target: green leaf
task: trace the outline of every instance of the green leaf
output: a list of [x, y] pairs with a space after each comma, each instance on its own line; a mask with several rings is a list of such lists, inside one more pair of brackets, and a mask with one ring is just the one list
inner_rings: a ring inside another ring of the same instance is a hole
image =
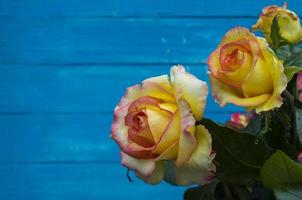
[[266, 187], [271, 188], [277, 187], [281, 185], [295, 183], [302, 183], [302, 166], [299, 164], [290, 159], [286, 154], [279, 150], [271, 156], [265, 163], [261, 170], [261, 177], [263, 182]]
[[280, 40], [281, 36], [280, 33], [280, 29], [278, 23], [278, 16], [275, 16], [272, 22], [271, 29], [270, 37], [272, 42], [273, 48], [273, 49], [277, 50], [280, 45], [281, 41]]
[[292, 79], [295, 74], [299, 72], [302, 72], [302, 67], [290, 66], [288, 68], [287, 66], [284, 70], [284, 72], [287, 77], [288, 82]]
[[274, 189], [274, 193], [277, 199], [278, 200], [301, 200], [302, 198], [302, 186], [301, 184], [299, 185], [291, 185], [281, 186]]
[[217, 177], [228, 182], [234, 183], [245, 184], [250, 183], [255, 179], [260, 179], [260, 170], [263, 164], [269, 155], [265, 146], [261, 141], [256, 144], [256, 137], [250, 133], [242, 132], [238, 132], [230, 128], [219, 125], [212, 121], [207, 119], [203, 119], [202, 124], [208, 129], [212, 136], [213, 148], [216, 153], [215, 163], [217, 168]]
[[204, 199], [215, 200], [215, 196], [214, 195], [217, 184], [217, 182], [211, 182], [213, 183], [203, 186], [193, 187], [186, 190], [183, 196], [183, 199], [186, 200], [202, 200]]

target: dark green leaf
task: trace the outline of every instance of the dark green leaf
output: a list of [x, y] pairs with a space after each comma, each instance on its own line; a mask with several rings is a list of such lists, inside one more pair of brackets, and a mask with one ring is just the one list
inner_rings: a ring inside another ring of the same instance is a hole
[[300, 184], [298, 185], [291, 185], [281, 186], [274, 188], [274, 193], [277, 199], [280, 200], [301, 200], [302, 198], [302, 185]]
[[284, 70], [284, 72], [287, 77], [288, 82], [293, 78], [296, 73], [301, 72], [302, 72], [302, 67], [290, 66], [288, 68], [287, 66]]
[[264, 115], [263, 114], [259, 114], [261, 115], [258, 115], [253, 119], [249, 122], [248, 126], [241, 130], [244, 132], [247, 132], [252, 134], [256, 134], [255, 135], [261, 131], [262, 127], [262, 123]]
[[204, 199], [215, 200], [215, 195], [214, 197], [215, 190], [217, 183], [215, 182], [208, 185], [195, 187], [190, 188], [185, 191], [183, 198], [185, 200], [202, 200]]
[[280, 39], [281, 38], [280, 31], [278, 23], [278, 16], [275, 16], [272, 23], [271, 28], [270, 38], [272, 42], [273, 48], [275, 50], [279, 47], [281, 42]]
[[271, 156], [265, 163], [261, 170], [261, 177], [263, 182], [266, 187], [271, 188], [277, 187], [281, 185], [295, 183], [302, 183], [302, 166], [299, 164], [290, 159], [286, 154], [279, 150]]
[[260, 174], [260, 170], [263, 164], [269, 155], [265, 146], [261, 141], [257, 144], [255, 143], [256, 137], [250, 133], [238, 132], [237, 131], [227, 127], [221, 126], [210, 120], [204, 119], [202, 123], [209, 131], [211, 133], [213, 142], [213, 148], [216, 152], [216, 156], [215, 161], [217, 168], [217, 177], [222, 179], [228, 182], [237, 183], [245, 183], [243, 184], [251, 183], [254, 179], [258, 179]]

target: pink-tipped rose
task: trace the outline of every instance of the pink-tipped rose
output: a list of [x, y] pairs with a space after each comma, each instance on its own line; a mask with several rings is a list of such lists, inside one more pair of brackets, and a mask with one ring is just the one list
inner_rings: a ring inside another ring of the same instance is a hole
[[199, 80], [191, 74], [187, 73], [182, 66], [174, 66], [171, 70], [171, 77], [164, 75], [147, 79], [143, 81], [141, 85], [136, 85], [132, 87], [128, 88], [125, 95], [115, 109], [111, 133], [112, 138], [116, 141], [121, 149], [122, 164], [128, 168], [136, 172], [136, 175], [145, 181], [152, 184], [158, 183], [163, 179], [179, 185], [200, 184], [205, 184], [214, 173], [215, 167], [212, 162], [214, 155], [212, 154], [211, 137], [206, 128], [200, 125], [195, 126], [196, 121], [202, 118], [208, 92], [206, 83]]
[[299, 73], [297, 77], [297, 85], [296, 83], [297, 87], [297, 88], [299, 92], [299, 101], [302, 102], [302, 73]]

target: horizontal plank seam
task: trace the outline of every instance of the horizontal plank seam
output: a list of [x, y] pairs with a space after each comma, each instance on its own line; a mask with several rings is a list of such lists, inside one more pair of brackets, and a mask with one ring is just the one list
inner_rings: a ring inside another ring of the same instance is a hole
[[62, 62], [62, 63], [40, 62], [34, 62], [30, 63], [26, 62], [13, 62], [15, 63], [9, 62], [0, 62], [0, 67], [3, 66], [20, 66], [18, 65], [27, 66], [109, 66], [107, 65], [116, 66], [130, 66], [128, 65], [135, 66], [144, 66], [163, 65], [172, 65], [180, 64], [187, 65], [206, 65], [206, 63], [204, 62], [143, 62], [145, 63], [139, 62], [119, 62], [121, 63], [115, 62], [82, 62], [66, 63]]
[[38, 20], [53, 19], [81, 19], [85, 20], [96, 19], [106, 19], [110, 20], [111, 19], [132, 20], [150, 20], [154, 19], [159, 20], [164, 19], [162, 20], [169, 19], [255, 19], [259, 16], [255, 15], [168, 15], [152, 14], [150, 15], [78, 15], [80, 16], [72, 15], [60, 15], [38, 16], [40, 15], [25, 16], [19, 15], [21, 16], [11, 15], [0, 15], [0, 19], [11, 19], [16, 20], [20, 19], [23, 20], [30, 19], [30, 20], [34, 19]]
[[66, 165], [77, 165], [94, 164], [120, 164], [120, 161], [116, 160], [108, 161], [98, 161], [100, 160], [92, 161], [76, 161], [69, 160], [65, 161], [13, 161], [15, 162], [7, 161], [2, 161], [1, 160], [0, 165], [51, 165], [55, 164]]
[[[8, 111], [2, 112], [4, 111], [0, 111], [0, 115], [80, 115], [78, 114], [87, 115], [100, 115], [109, 114], [113, 113], [113, 109], [112, 111], [50, 111], [32, 112], [24, 112]], [[239, 111], [234, 110], [228, 111], [223, 111], [210, 110], [206, 111], [206, 114], [230, 114]]]

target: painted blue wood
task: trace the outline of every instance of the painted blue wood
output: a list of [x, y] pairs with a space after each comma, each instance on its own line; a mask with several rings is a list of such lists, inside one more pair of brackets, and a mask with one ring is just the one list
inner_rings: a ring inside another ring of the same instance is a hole
[[[136, 84], [149, 77], [168, 73], [172, 64], [186, 64], [187, 70], [199, 78], [208, 82], [207, 72], [205, 63], [209, 54], [217, 45], [226, 31], [237, 25], [249, 27], [254, 24], [263, 6], [274, 3], [281, 5], [282, 1], [202, 0], [143, 0], [89, 0], [83, 1], [61, 0], [45, 0], [41, 1], [23, 0], [18, 1], [0, 0], [0, 136], [0, 199], [11, 200], [36, 199], [40, 200], [81, 199], [181, 199], [185, 187], [173, 187], [167, 184], [156, 186], [149, 186], [136, 179], [134, 183], [128, 183], [125, 174], [125, 169], [120, 164], [119, 150], [116, 144], [109, 138], [112, 110], [124, 93], [126, 87]], [[231, 112], [241, 110], [233, 105], [221, 110], [210, 96], [205, 116], [221, 122], [228, 120]], [[301, 14], [302, 9], [300, 0], [288, 0], [289, 7]]]
[[[1, 90], [0, 95], [0, 112], [21, 112], [25, 113], [58, 112], [112, 112], [119, 101], [124, 94], [127, 87], [141, 83], [144, 79], [165, 74], [169, 74], [171, 65], [167, 64], [149, 65], [116, 65], [90, 66], [86, 65], [80, 66], [71, 66], [61, 65], [57, 66], [33, 65], [29, 66], [15, 65], [0, 65], [0, 86]], [[187, 70], [202, 80], [209, 82], [207, 72], [207, 66], [201, 65], [186, 65]], [[238, 109], [234, 106], [228, 106], [222, 110], [213, 100], [210, 93], [207, 105], [207, 112], [228, 112]]]
[[132, 174], [134, 182], [128, 182], [126, 175], [126, 169], [118, 164], [92, 164], [94, 163], [64, 164], [41, 164], [37, 163], [35, 164], [7, 165], [0, 165], [0, 172], [1, 176], [0, 181], [0, 199], [7, 200], [22, 200], [26, 199], [35, 200], [81, 200], [85, 199], [98, 200], [144, 199], [165, 200], [181, 200], [185, 187], [177, 187], [162, 183], [156, 186], [147, 185], [138, 179]]
[[[1, 135], [3, 139], [0, 140], [0, 163], [11, 163], [52, 162], [91, 162], [105, 163], [109, 162], [120, 163], [120, 153], [117, 144], [109, 138], [112, 118], [112, 113], [98, 113], [94, 114], [88, 113], [79, 113], [77, 114], [33, 114], [21, 115], [12, 114], [0, 115], [0, 119]], [[226, 122], [229, 118], [229, 114], [217, 113], [206, 113], [206, 117], [212, 118], [221, 122]]]
[[[136, 17], [156, 17], [177, 16], [181, 17], [192, 16], [207, 16], [211, 17], [222, 16], [257, 16], [264, 6], [273, 4], [282, 5], [283, 1], [279, 0], [254, 1], [232, 0], [192, 0], [188, 1], [178, 0], [126, 0], [87, 0], [83, 1], [65, 0], [51, 0], [41, 1], [24, 0], [20, 1], [2, 0], [0, 2], [0, 16], [7, 17], [12, 17], [19, 16], [23, 18], [26, 17], [31, 17], [51, 16], [55, 17], [66, 16], [89, 17], [93, 16], [96, 17], [125, 17], [129, 16]], [[289, 7], [298, 12], [301, 13], [302, 9], [300, 0], [287, 0]]]
[[234, 18], [226, 19], [222, 18], [214, 19], [196, 19], [192, 18], [188, 19], [109, 19], [74, 18], [20, 19], [0, 19], [2, 26], [0, 34], [0, 63], [11, 64], [54, 64], [59, 65], [66, 64], [93, 64], [116, 63], [197, 63], [206, 62], [209, 55], [216, 47], [219, 43], [223, 35], [230, 29], [238, 25], [249, 27], [256, 22], [256, 19], [240, 19]]

